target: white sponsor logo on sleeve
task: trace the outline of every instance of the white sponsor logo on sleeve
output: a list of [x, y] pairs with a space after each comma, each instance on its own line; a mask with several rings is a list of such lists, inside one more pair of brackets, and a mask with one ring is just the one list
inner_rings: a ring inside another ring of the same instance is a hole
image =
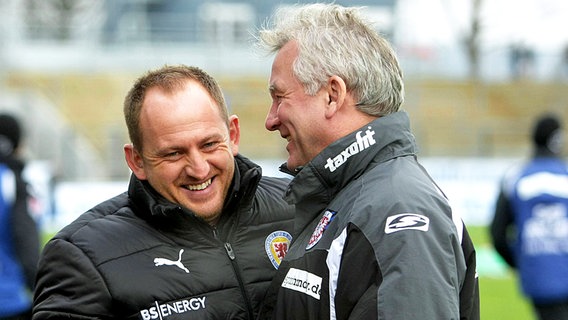
[[316, 275], [306, 271], [294, 268], [290, 268], [282, 284], [282, 287], [306, 294], [318, 300], [320, 299], [322, 278]]
[[429, 218], [423, 215], [416, 214], [412, 213], [403, 213], [388, 217], [386, 222], [385, 229], [385, 233], [388, 234], [404, 230], [411, 230], [428, 231], [429, 227]]

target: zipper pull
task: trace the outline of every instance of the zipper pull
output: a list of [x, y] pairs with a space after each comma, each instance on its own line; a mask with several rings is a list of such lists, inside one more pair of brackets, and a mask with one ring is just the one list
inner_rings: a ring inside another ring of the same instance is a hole
[[231, 245], [229, 243], [225, 243], [224, 246], [230, 259], [233, 260], [235, 259], [235, 255]]
[[215, 239], [219, 239], [218, 232], [216, 227], [212, 227], [212, 229], [213, 235]]

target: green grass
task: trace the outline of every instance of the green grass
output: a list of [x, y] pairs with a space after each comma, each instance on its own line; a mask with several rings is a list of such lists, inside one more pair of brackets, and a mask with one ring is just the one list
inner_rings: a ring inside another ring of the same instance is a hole
[[[510, 319], [519, 320], [534, 320], [531, 306], [529, 302], [521, 293], [515, 272], [505, 266], [504, 262], [497, 255], [494, 251], [489, 241], [487, 228], [468, 226], [468, 230], [474, 242], [477, 252], [477, 257], [478, 271], [480, 275], [479, 281], [480, 285], [480, 303], [481, 319], [486, 320], [506, 320]], [[489, 272], [490, 268], [494, 272]]]
[[481, 319], [486, 320], [503, 320], [507, 319], [522, 320], [531, 320], [535, 319], [530, 305], [525, 298], [521, 295], [514, 276], [502, 279], [486, 277], [480, 277], [480, 291]]
[[43, 233], [40, 240], [41, 240], [42, 244], [42, 246], [50, 240], [55, 234], [56, 233]]

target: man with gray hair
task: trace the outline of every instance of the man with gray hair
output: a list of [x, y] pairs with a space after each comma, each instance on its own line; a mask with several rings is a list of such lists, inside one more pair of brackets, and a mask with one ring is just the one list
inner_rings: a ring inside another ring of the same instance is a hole
[[259, 31], [258, 46], [275, 55], [268, 86], [273, 100], [264, 124], [269, 131], [278, 131], [287, 142], [288, 159], [281, 169], [295, 176], [285, 195], [287, 202], [296, 205], [295, 238], [270, 288], [261, 311], [261, 318], [292, 319], [479, 319], [479, 297], [474, 246], [462, 221], [451, 208], [446, 198], [416, 159], [416, 145], [407, 114], [400, 109], [404, 99], [403, 77], [395, 54], [388, 42], [362, 16], [359, 8], [347, 8], [333, 4], [310, 4], [277, 11], [271, 25]]

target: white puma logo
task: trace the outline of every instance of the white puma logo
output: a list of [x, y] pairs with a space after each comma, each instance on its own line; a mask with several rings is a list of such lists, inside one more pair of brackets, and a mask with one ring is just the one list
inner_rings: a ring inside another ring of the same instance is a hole
[[169, 265], [173, 265], [183, 270], [187, 273], [189, 273], [189, 271], [181, 262], [181, 258], [184, 251], [184, 249], [180, 249], [178, 260], [176, 261], [164, 258], [155, 258], [154, 260], [155, 266]]

